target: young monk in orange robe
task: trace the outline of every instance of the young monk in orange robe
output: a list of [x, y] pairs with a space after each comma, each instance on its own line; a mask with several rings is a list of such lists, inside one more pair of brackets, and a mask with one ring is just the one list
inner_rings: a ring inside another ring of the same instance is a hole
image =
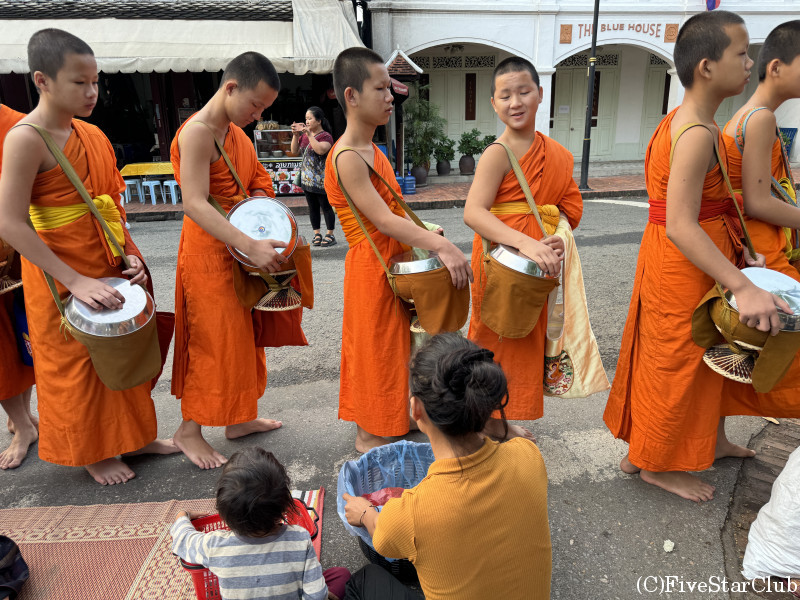
[[[478, 344], [493, 351], [508, 378], [509, 402], [504, 415], [511, 420], [528, 420], [542, 418], [543, 411], [544, 352], [548, 312], [545, 305], [534, 329], [524, 339], [501, 338], [481, 321], [481, 308], [487, 279], [483, 269], [483, 249], [481, 237], [517, 248], [554, 277], [560, 272], [564, 249], [563, 239], [552, 235], [563, 213], [572, 228], [577, 227], [583, 211], [581, 195], [572, 177], [573, 157], [568, 150], [550, 138], [536, 131], [535, 116], [543, 95], [536, 68], [528, 61], [515, 56], [501, 62], [494, 71], [491, 103], [506, 128], [499, 139], [515, 152], [540, 212], [546, 231], [541, 231], [509, 162], [506, 151], [499, 145], [491, 145], [484, 151], [466, 202], [463, 221], [476, 231], [472, 254], [472, 270], [480, 274], [472, 284], [472, 312], [468, 337]], [[492, 418], [485, 433], [498, 437], [506, 435], [500, 420]], [[532, 438], [531, 432], [522, 427], [510, 424], [507, 437], [523, 436]]]
[[[330, 203], [336, 210], [349, 245], [345, 267], [339, 410], [339, 418], [357, 423], [356, 449], [363, 452], [388, 442], [384, 436], [401, 436], [409, 431], [408, 365], [410, 349], [409, 320], [397, 303], [381, 265], [350, 211], [334, 171], [334, 159], [342, 185], [348, 192], [385, 261], [412, 246], [435, 251], [452, 275], [454, 285], [461, 289], [473, 278], [467, 259], [457, 247], [440, 235], [420, 228], [409, 219], [382, 182], [368, 170], [369, 164], [399, 192], [390, 163], [372, 142], [376, 127], [387, 123], [391, 115], [393, 100], [388, 72], [380, 56], [367, 48], [350, 48], [340, 53], [334, 64], [333, 79], [337, 98], [347, 117], [346, 131], [329, 153], [326, 165], [325, 186]], [[345, 146], [356, 150], [341, 152]]]
[[[800, 274], [787, 258], [787, 239], [783, 227], [800, 230], [800, 209], [777, 197], [770, 189], [771, 179], [793, 181], [783, 154], [784, 150], [776, 131], [775, 110], [787, 100], [800, 97], [800, 19], [779, 25], [767, 37], [759, 54], [757, 68], [759, 84], [754, 94], [732, 118], [723, 131], [723, 138], [728, 153], [729, 173], [733, 187], [742, 193], [747, 225], [754, 247], [765, 256], [767, 268], [782, 272], [800, 282]], [[800, 355], [797, 355], [787, 373], [769, 393], [757, 393], [752, 385], [726, 380], [723, 408], [724, 415], [741, 414], [780, 417], [800, 417]], [[786, 193], [796, 201], [796, 189], [787, 185]]]
[[[34, 382], [33, 368], [24, 364], [19, 355], [13, 324], [13, 294], [7, 293], [0, 296], [0, 399], [0, 403], [8, 415], [8, 429], [14, 436], [10, 446], [0, 454], [0, 469], [9, 469], [18, 467], [26, 455], [28, 449], [38, 438], [38, 419], [31, 414], [30, 406], [31, 388]], [[0, 165], [2, 161], [2, 142], [9, 130], [26, 115], [0, 104]]]
[[[125, 391], [111, 391], [98, 379], [85, 346], [60, 331], [61, 317], [41, 271], [51, 274], [63, 299], [68, 291], [94, 308], [120, 308], [125, 298], [97, 278], [128, 276], [133, 283], [146, 282], [143, 259], [124, 226], [120, 197], [124, 187], [109, 140], [95, 127], [72, 117], [90, 115], [97, 101], [97, 66], [90, 47], [70, 33], [50, 28], [34, 34], [28, 45], [29, 66], [40, 97], [37, 108], [20, 122], [36, 124], [45, 129], [62, 149], [96, 203], [106, 203], [102, 210], [116, 214], [108, 223], [118, 229], [132, 268], [124, 270], [119, 257], [114, 257], [98, 223], [88, 212], [66, 224], [53, 225], [47, 221], [60, 218], [62, 207], [86, 206], [76, 189], [68, 180], [38, 133], [31, 127], [18, 125], [6, 136], [0, 185], [0, 235], [20, 252], [31, 343], [33, 348], [40, 424], [39, 458], [66, 466], [83, 466], [101, 484], [123, 483], [135, 474], [117, 455], [148, 452], [169, 453], [178, 451], [171, 441], [156, 440], [156, 419], [149, 382]], [[28, 212], [38, 230], [34, 231], [27, 225]]]
[[244, 197], [215, 143], [220, 140], [249, 196], [274, 196], [271, 178], [258, 161], [253, 144], [241, 128], [255, 120], [274, 102], [280, 88], [278, 76], [270, 61], [258, 53], [248, 52], [232, 60], [225, 69], [219, 89], [208, 103], [181, 127], [171, 145], [171, 159], [176, 179], [181, 186], [185, 215], [178, 255], [175, 310], [176, 322], [172, 393], [181, 400], [183, 421], [173, 438], [176, 444], [195, 464], [204, 469], [219, 467], [227, 460], [202, 437], [201, 426], [226, 426], [226, 437], [231, 439], [280, 427], [282, 422], [257, 417], [259, 399], [264, 393], [267, 377], [264, 349], [255, 345], [251, 311], [240, 304], [233, 286], [233, 259], [225, 244], [242, 250], [256, 266], [274, 273], [286, 259], [274, 249], [284, 245], [273, 240], [254, 240], [231, 225], [207, 200], [211, 194], [226, 212]]
[[[788, 304], [752, 284], [737, 268], [742, 256], [741, 228], [714, 152], [714, 143], [721, 145], [721, 135], [712, 118], [723, 98], [741, 93], [747, 81], [752, 63], [746, 52], [750, 37], [740, 16], [720, 10], [693, 15], [680, 29], [674, 52], [677, 71], [686, 90], [684, 104], [666, 116], [653, 135], [645, 158], [645, 177], [650, 200], [650, 217], [641, 244], [633, 292], [614, 381], [603, 418], [613, 434], [629, 443], [629, 453], [620, 466], [627, 474], [640, 471], [642, 480], [696, 502], [712, 499], [714, 488], [688, 472], [707, 469], [717, 457], [752, 455], [747, 449], [732, 444], [725, 438], [721, 410], [724, 378], [707, 367], [702, 360], [704, 349], [692, 342], [690, 317], [701, 299], [717, 280], [736, 295], [742, 323], [776, 335], [780, 327], [776, 306], [788, 310]], [[763, 255], [754, 260], [744, 252], [746, 264], [763, 267]], [[727, 162], [724, 145], [721, 149], [723, 163]]]

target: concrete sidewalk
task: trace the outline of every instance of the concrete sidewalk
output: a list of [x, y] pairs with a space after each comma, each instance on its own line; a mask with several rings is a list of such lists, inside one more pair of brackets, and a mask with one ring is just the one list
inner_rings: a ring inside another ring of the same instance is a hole
[[[448, 176], [448, 183], [436, 184], [437, 175], [430, 175], [428, 185], [417, 188], [416, 194], [408, 195], [404, 197], [412, 210], [442, 208], [463, 207], [469, 190], [471, 177], [463, 176], [464, 181], [451, 182], [454, 178], [459, 180], [462, 176]], [[639, 174], [631, 175], [613, 175], [601, 177], [593, 177], [588, 180], [590, 191], [583, 192], [583, 199], [619, 197], [646, 196], [644, 175]], [[156, 204], [145, 204], [134, 201], [125, 206], [129, 221], [152, 221], [182, 219], [183, 211], [181, 202], [175, 205], [160, 202]], [[284, 203], [297, 215], [308, 215], [308, 209], [304, 195], [296, 196], [283, 196], [278, 198]], [[579, 174], [574, 179], [579, 183]]]

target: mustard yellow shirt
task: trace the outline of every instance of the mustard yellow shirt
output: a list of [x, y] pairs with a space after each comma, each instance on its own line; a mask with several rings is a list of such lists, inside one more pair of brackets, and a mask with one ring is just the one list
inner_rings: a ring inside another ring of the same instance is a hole
[[426, 600], [485, 600], [489, 598], [508, 600], [549, 600], [552, 564], [550, 532], [547, 509], [547, 477], [543, 459], [537, 446], [526, 439], [516, 438], [502, 444], [487, 439], [481, 449], [465, 458], [436, 460], [420, 484], [387, 503], [380, 514], [373, 538], [375, 549], [384, 556], [392, 558], [407, 558], [415, 565]]

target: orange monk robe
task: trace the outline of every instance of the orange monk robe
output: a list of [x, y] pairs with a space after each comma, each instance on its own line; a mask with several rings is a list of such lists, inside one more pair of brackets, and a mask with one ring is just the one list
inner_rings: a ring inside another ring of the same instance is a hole
[[[726, 380], [722, 411], [724, 415], [745, 415], [796, 418], [800, 417], [800, 353], [795, 358], [788, 371], [769, 393], [757, 393], [752, 385]], [[767, 268], [782, 272], [800, 283], [800, 272], [790, 264], [786, 255], [786, 238], [783, 228], [745, 216], [746, 225], [756, 251], [765, 256]], [[729, 174], [733, 188], [738, 192], [742, 189], [742, 155], [737, 146], [734, 138], [724, 132], [723, 139], [727, 150]], [[772, 175], [777, 181], [789, 175], [786, 171], [782, 158], [782, 149], [780, 140], [776, 139], [773, 146], [771, 159]]]
[[[175, 296], [175, 339], [172, 381], [172, 393], [181, 400], [183, 418], [207, 426], [226, 426], [257, 419], [258, 400], [264, 393], [267, 380], [265, 349], [256, 346], [251, 311], [241, 305], [234, 292], [232, 270], [234, 260], [225, 244], [210, 235], [187, 215], [184, 219], [178, 254]], [[224, 148], [248, 193], [259, 188], [274, 196], [271, 178], [258, 161], [252, 141], [239, 127], [231, 124], [224, 142]], [[220, 158], [210, 165], [210, 193], [226, 212], [244, 197], [224, 159]], [[171, 144], [171, 159], [176, 179], [180, 185], [181, 179], [178, 139], [182, 126]], [[201, 123], [192, 127], [205, 127]]]
[[[410, 346], [410, 321], [404, 310], [398, 305], [381, 265], [348, 206], [333, 170], [332, 159], [336, 152], [334, 147], [326, 160], [325, 187], [330, 203], [335, 209], [349, 246], [345, 261], [344, 292], [339, 407], [338, 418], [355, 422], [369, 433], [380, 436], [402, 436], [409, 431], [408, 389]], [[383, 234], [361, 214], [365, 225], [385, 261], [409, 249], [398, 241]], [[395, 191], [401, 194], [392, 167], [381, 151], [373, 145], [375, 170], [390, 183]], [[370, 174], [372, 184], [394, 214], [405, 218], [405, 213], [385, 186], [375, 175]]]
[[[33, 368], [24, 364], [19, 355], [13, 324], [13, 293], [0, 294], [0, 400], [9, 399], [23, 392], [34, 384], [34, 375]], [[8, 131], [25, 115], [4, 105], [0, 105], [0, 167], [2, 163], [2, 143]]]
[[[725, 378], [710, 369], [702, 360], [705, 349], [695, 344], [691, 335], [691, 316], [699, 302], [714, 284], [714, 280], [692, 264], [665, 235], [667, 185], [670, 176], [671, 124], [676, 109], [664, 118], [651, 139], [645, 158], [645, 175], [650, 205], [650, 217], [641, 242], [631, 301], [613, 384], [603, 418], [611, 432], [629, 443], [629, 460], [636, 466], [651, 471], [699, 471], [708, 468], [713, 462]], [[726, 258], [736, 263], [741, 252], [740, 229], [733, 205], [718, 164], [705, 177], [699, 219], [700, 225]], [[723, 145], [721, 149], [724, 162], [726, 153]]]
[[[483, 267], [483, 249], [480, 236], [476, 235], [473, 244], [471, 264], [475, 278], [472, 287], [472, 311], [468, 334], [469, 339], [494, 352], [496, 361], [501, 365], [508, 379], [509, 402], [505, 410], [506, 418], [514, 420], [531, 420], [543, 417], [544, 348], [547, 326], [547, 307], [545, 306], [535, 327], [528, 336], [519, 339], [501, 338], [480, 320], [482, 301], [487, 279]], [[556, 205], [566, 216], [573, 229], [577, 227], [582, 216], [583, 204], [579, 190], [572, 177], [573, 157], [566, 147], [538, 132], [536, 139], [529, 150], [519, 161], [537, 205]], [[504, 224], [535, 239], [541, 239], [543, 235], [533, 214], [495, 214]], [[511, 202], [527, 202], [513, 170], [502, 181], [495, 199], [495, 205]]]
[[[82, 466], [142, 448], [156, 438], [157, 427], [150, 382], [125, 391], [110, 391], [97, 376], [85, 347], [60, 330], [61, 318], [41, 270], [23, 258], [22, 265], [26, 309], [33, 352], [40, 423], [39, 455], [43, 460], [69, 466]], [[112, 255], [98, 222], [88, 213], [74, 222], [56, 229], [39, 231], [39, 236], [61, 260], [83, 275], [94, 278], [120, 276], [124, 266]], [[116, 167], [116, 157], [108, 140], [98, 127], [73, 119], [73, 131], [64, 148], [64, 152], [91, 196], [110, 194], [124, 219], [120, 201], [125, 185]], [[38, 174], [33, 185], [31, 204], [48, 207], [84, 204], [81, 198], [59, 166]], [[125, 253], [142, 256], [126, 233]], [[56, 281], [61, 297], [65, 298], [69, 291]]]

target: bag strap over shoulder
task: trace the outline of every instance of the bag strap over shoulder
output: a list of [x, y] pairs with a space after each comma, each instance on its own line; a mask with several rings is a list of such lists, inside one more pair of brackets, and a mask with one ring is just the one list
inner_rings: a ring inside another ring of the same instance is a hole
[[680, 127], [672, 142], [670, 154], [670, 165], [671, 165], [675, 147], [680, 137], [688, 130], [694, 127], [702, 127], [708, 130], [712, 134], [715, 156], [726, 184], [730, 197], [738, 216], [745, 240], [748, 251], [754, 260], [756, 257], [756, 252], [754, 248], [740, 207], [723, 161], [720, 152], [718, 142], [718, 135], [704, 124], [695, 122], [686, 124]]
[[739, 152], [743, 154], [745, 141], [746, 127], [751, 116], [755, 113], [761, 110], [766, 110], [766, 107], [756, 107], [749, 110], [740, 120], [735, 129], [734, 141]]
[[[130, 269], [131, 265], [124, 251], [98, 210], [80, 178], [69, 161], [48, 132], [40, 126], [32, 123], [21, 123], [20, 126], [27, 125], [37, 131], [69, 181], [76, 189], [81, 197], [87, 205], [89, 210], [101, 226], [107, 238], [117, 251], [126, 268]], [[49, 288], [60, 313], [64, 317], [64, 307], [54, 281], [51, 275], [43, 271]], [[35, 229], [29, 217], [28, 222], [31, 228]]]
[[[232, 163], [232, 162], [220, 141], [216, 137], [210, 126], [205, 122], [197, 120], [193, 120], [187, 125], [198, 124], [206, 126], [211, 133], [216, 146], [242, 193], [247, 197], [248, 193], [241, 181]], [[228, 215], [215, 199], [209, 194], [208, 201], [223, 217]]]
[[427, 228], [417, 216], [409, 207], [402, 198], [385, 179], [364, 158], [356, 149], [348, 146], [337, 148], [331, 163], [338, 183], [348, 205], [358, 224], [371, 246], [375, 254], [383, 268], [391, 285], [395, 277], [390, 272], [383, 257], [375, 244], [350, 196], [342, 182], [338, 171], [337, 164], [338, 157], [342, 152], [351, 151], [360, 157], [368, 167], [369, 171], [377, 176], [385, 185], [395, 199], [409, 216], [415, 224], [427, 230]]
[[[520, 165], [516, 157], [510, 147], [503, 142], [497, 141], [490, 145], [496, 144], [503, 147], [506, 153], [513, 171], [540, 229], [545, 237], [546, 231], [529, 185]], [[484, 254], [488, 253], [490, 248], [490, 241], [482, 237], [481, 238]]]
[[[755, 113], [762, 110], [768, 110], [766, 106], [751, 108], [740, 120], [736, 127], [734, 138], [735, 143], [738, 150], [743, 156], [746, 136], [746, 126], [751, 116]], [[791, 167], [786, 149], [781, 139], [780, 129], [776, 126], [776, 136], [781, 149], [781, 157], [783, 166], [786, 173], [788, 182], [794, 189], [794, 182], [792, 174]], [[771, 176], [771, 189], [776, 196], [785, 202], [793, 206], [797, 206], [796, 202], [787, 192], [776, 178]]]

